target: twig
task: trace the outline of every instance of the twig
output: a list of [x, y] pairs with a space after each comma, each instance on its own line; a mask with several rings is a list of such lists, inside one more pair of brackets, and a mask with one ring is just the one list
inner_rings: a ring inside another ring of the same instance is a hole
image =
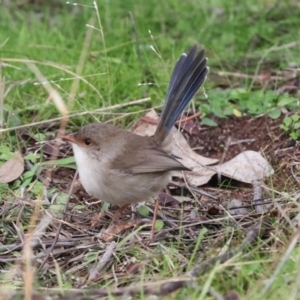
[[88, 280], [91, 281], [97, 277], [109, 260], [113, 254], [113, 252], [116, 247], [116, 242], [112, 241], [107, 247], [106, 250], [102, 256], [99, 259], [97, 266], [91, 269], [90, 271]]
[[[62, 117], [58, 131], [58, 137], [60, 138], [64, 133], [67, 126], [68, 121], [69, 117], [69, 113], [68, 109], [59, 93], [55, 90], [36, 66], [35, 64], [31, 63], [27, 63], [28, 68], [34, 73], [37, 78], [41, 83], [45, 83], [43, 86], [48, 93], [55, 105], [58, 111], [61, 113]], [[50, 159], [51, 160], [56, 160], [59, 152], [59, 147], [61, 143], [61, 140], [56, 139]], [[48, 169], [47, 171], [46, 178], [51, 178], [52, 169]], [[50, 183], [50, 179], [46, 185], [46, 187], [48, 187]]]
[[[233, 77], [245, 79], [252, 79], [252, 81], [257, 82], [261, 82], [265, 79], [265, 75], [250, 75], [236, 72], [231, 72], [219, 71], [213, 73], [221, 77]], [[281, 81], [286, 79], [282, 76], [277, 75], [275, 76], [271, 76], [267, 79], [270, 79], [268, 80]], [[297, 78], [297, 75], [293, 75], [295, 74], [292, 75], [287, 78], [289, 79], [293, 79]]]
[[198, 113], [194, 113], [193, 115], [185, 117], [180, 118], [182, 119], [177, 120], [175, 124], [177, 125], [181, 125], [179, 124], [186, 122], [195, 118], [201, 115], [202, 113], [200, 112], [196, 112]]
[[234, 250], [205, 262], [195, 266], [192, 270], [186, 274], [187, 276], [177, 278], [173, 278], [167, 281], [159, 282], [155, 282], [138, 286], [130, 287], [118, 288], [113, 290], [105, 289], [98, 289], [86, 291], [87, 290], [73, 290], [66, 294], [68, 297], [91, 294], [91, 295], [99, 297], [104, 297], [110, 295], [116, 296], [125, 295], [130, 296], [142, 293], [145, 295], [147, 294], [158, 295], [163, 296], [173, 292], [185, 286], [189, 283], [193, 283], [194, 279], [202, 274], [218, 262], [224, 262], [228, 260], [235, 254], [246, 249], [256, 240], [259, 235], [261, 231], [258, 229], [254, 229], [249, 231], [241, 246], [238, 247]]
[[231, 141], [229, 145], [230, 146], [231, 146], [243, 143], [251, 143], [255, 141], [257, 139], [243, 139], [245, 140]]
[[263, 203], [264, 202], [262, 186], [260, 181], [256, 181], [254, 182], [253, 183], [253, 198], [252, 205], [253, 205], [256, 212], [256, 213], [261, 214], [265, 213], [264, 212], [264, 208]]

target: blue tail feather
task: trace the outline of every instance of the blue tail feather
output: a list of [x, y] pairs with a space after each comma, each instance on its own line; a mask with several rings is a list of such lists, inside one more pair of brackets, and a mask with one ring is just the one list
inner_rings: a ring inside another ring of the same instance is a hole
[[204, 58], [205, 54], [204, 49], [197, 54], [199, 48], [195, 45], [188, 54], [182, 54], [175, 66], [172, 74], [163, 110], [161, 116], [161, 120], [158, 126], [155, 136], [158, 142], [162, 142], [166, 137], [185, 108], [203, 84], [206, 78], [209, 69], [207, 66], [207, 59]]

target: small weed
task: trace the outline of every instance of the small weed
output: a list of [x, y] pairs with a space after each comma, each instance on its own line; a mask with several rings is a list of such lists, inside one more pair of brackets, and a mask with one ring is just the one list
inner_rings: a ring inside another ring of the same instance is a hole
[[294, 140], [298, 140], [300, 136], [299, 127], [300, 129], [300, 116], [296, 114], [294, 114], [290, 116], [284, 118], [283, 122], [280, 126], [280, 128], [284, 130], [285, 132], [289, 134], [290, 138]]
[[251, 91], [244, 88], [237, 88], [239, 89], [216, 90], [209, 91], [209, 102], [200, 104], [199, 107], [202, 112], [202, 116], [205, 117], [212, 114], [218, 117], [225, 117], [230, 115], [234, 115], [238, 116], [238, 112], [242, 112], [254, 116], [267, 113], [269, 117], [276, 119], [280, 117], [282, 108], [290, 109], [294, 109], [298, 107], [298, 99], [288, 94], [283, 94], [279, 95], [276, 91], [271, 90], [264, 92], [263, 90]]

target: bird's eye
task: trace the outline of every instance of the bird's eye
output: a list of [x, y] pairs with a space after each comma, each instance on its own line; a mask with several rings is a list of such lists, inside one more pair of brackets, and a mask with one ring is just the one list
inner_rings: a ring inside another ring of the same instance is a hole
[[85, 145], [90, 145], [92, 143], [91, 139], [87, 138], [84, 140]]

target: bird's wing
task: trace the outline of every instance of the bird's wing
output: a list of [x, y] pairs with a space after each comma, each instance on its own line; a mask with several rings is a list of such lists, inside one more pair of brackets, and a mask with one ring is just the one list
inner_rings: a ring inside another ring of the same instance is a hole
[[184, 166], [178, 161], [178, 157], [171, 155], [160, 149], [156, 148], [151, 148], [147, 149], [144, 149], [140, 151], [135, 152], [135, 160], [116, 160], [111, 168], [116, 169], [125, 173], [135, 174], [170, 171], [181, 170], [191, 170]]
[[189, 170], [188, 168], [184, 166], [178, 161], [176, 156], [170, 155], [163, 151], [158, 149], [148, 149], [150, 150], [146, 150], [143, 154], [144, 158], [140, 161], [138, 165], [133, 166], [130, 168], [130, 172], [136, 174], [141, 173], [162, 172], [166, 171], [185, 170]]

